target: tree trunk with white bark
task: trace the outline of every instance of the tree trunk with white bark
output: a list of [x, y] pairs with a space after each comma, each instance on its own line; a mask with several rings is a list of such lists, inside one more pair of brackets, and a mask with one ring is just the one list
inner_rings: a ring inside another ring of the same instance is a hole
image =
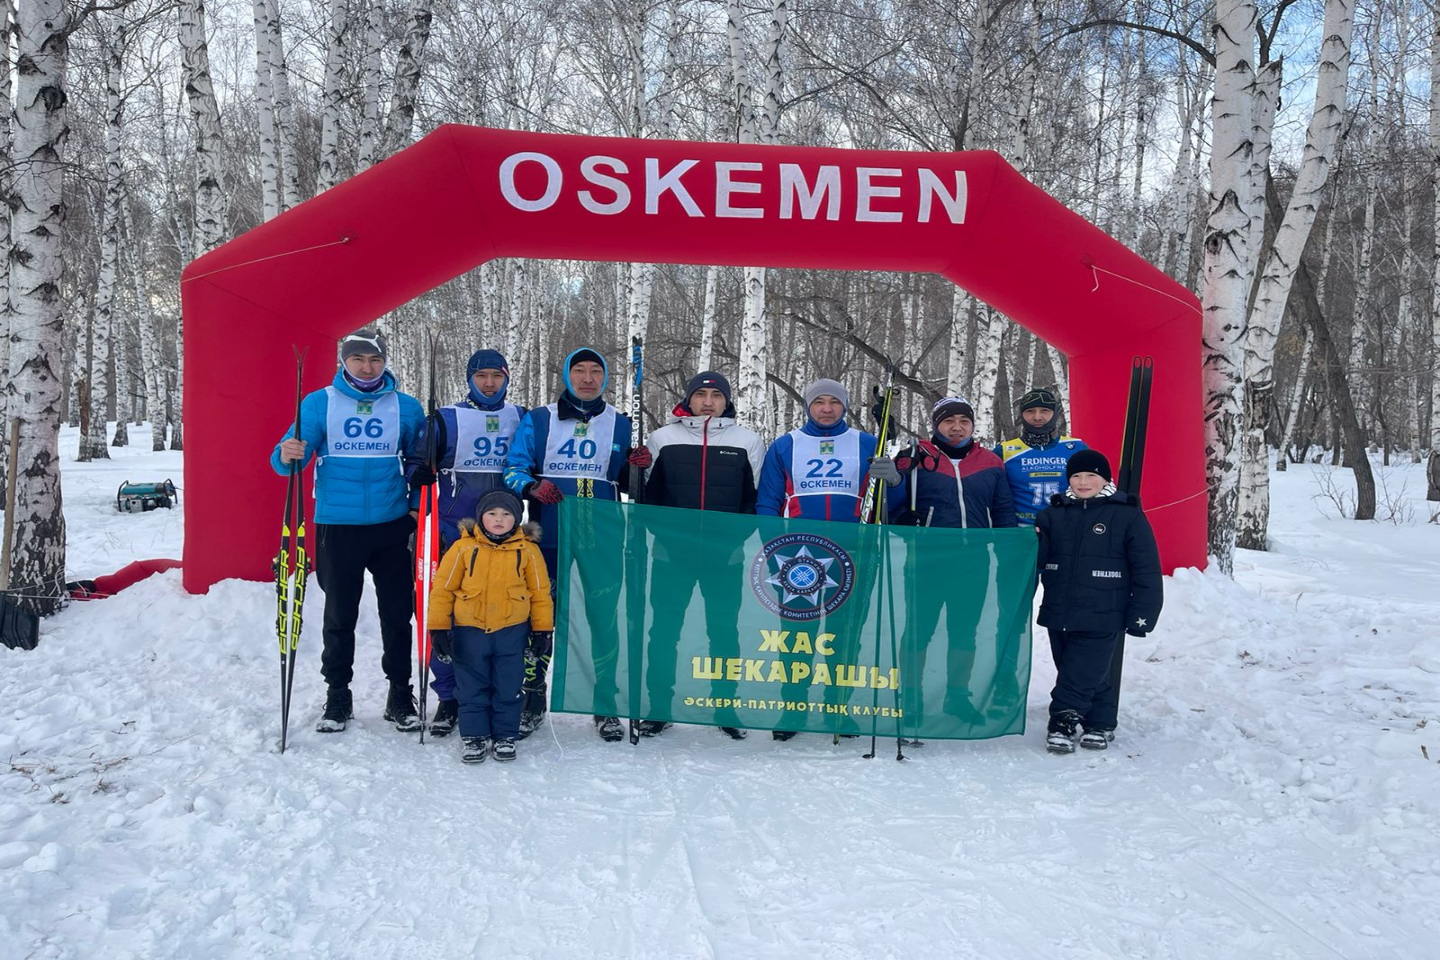
[[[1267, 549], [1269, 510], [1269, 459], [1266, 439], [1273, 399], [1275, 350], [1295, 273], [1324, 199], [1326, 183], [1343, 125], [1353, 23], [1351, 0], [1326, 0], [1315, 100], [1302, 161], [1288, 209], [1279, 226], [1261, 275], [1244, 338], [1245, 419], [1240, 478], [1240, 512], [1236, 544], [1242, 548], [1261, 550]], [[1278, 458], [1285, 459], [1286, 451], [1282, 445]], [[1261, 184], [1262, 211], [1265, 184]]]
[[383, 44], [383, 12], [382, 0], [361, 0], [365, 6], [365, 30], [362, 59], [362, 118], [357, 156], [357, 173], [366, 170], [377, 161], [383, 132], [380, 123], [379, 106]]
[[331, 189], [340, 179], [339, 139], [346, 95], [345, 58], [345, 44], [348, 22], [348, 0], [330, 0], [327, 33], [324, 88], [322, 106], [319, 169], [317, 184], [317, 193]]
[[17, 64], [14, 105], [13, 158], [16, 164], [15, 190], [18, 203], [12, 214], [11, 285], [12, 313], [10, 373], [6, 389], [9, 415], [20, 419], [17, 471], [14, 477], [15, 516], [9, 587], [23, 592], [15, 601], [34, 612], [45, 615], [59, 610], [64, 592], [66, 544], [58, 449], [61, 389], [58, 373], [62, 351], [64, 305], [61, 292], [65, 214], [62, 191], [66, 126], [66, 75], [70, 21], [64, 0], [27, 0], [17, 10]]
[[1219, 0], [1213, 29], [1216, 66], [1212, 114], [1212, 141], [1203, 292], [1203, 367], [1207, 476], [1209, 497], [1208, 548], [1222, 574], [1233, 576], [1238, 508], [1238, 441], [1242, 420], [1243, 335], [1251, 277], [1246, 273], [1250, 260], [1252, 216], [1246, 205], [1251, 197], [1251, 147], [1256, 7], [1250, 0]]
[[407, 18], [406, 35], [395, 64], [390, 109], [386, 121], [380, 157], [387, 157], [405, 147], [410, 142], [423, 67], [425, 50], [430, 36], [433, 13], [433, 0], [411, 0]]

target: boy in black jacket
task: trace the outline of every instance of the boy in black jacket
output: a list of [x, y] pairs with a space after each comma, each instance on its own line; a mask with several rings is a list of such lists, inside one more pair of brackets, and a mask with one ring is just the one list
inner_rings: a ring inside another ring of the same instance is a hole
[[1071, 456], [1066, 468], [1069, 491], [1052, 496], [1049, 507], [1038, 514], [1036, 526], [1039, 537], [1038, 562], [1045, 590], [1038, 622], [1048, 629], [1058, 676], [1050, 704], [1047, 749], [1055, 753], [1073, 753], [1078, 728], [1083, 728], [1080, 746], [1104, 750], [1113, 738], [1117, 720], [1120, 671], [1124, 633], [1142, 638], [1154, 627], [1163, 603], [1163, 588], [1158, 551], [1153, 533], [1137, 501], [1114, 487], [1109, 462], [1096, 450], [1081, 450]]

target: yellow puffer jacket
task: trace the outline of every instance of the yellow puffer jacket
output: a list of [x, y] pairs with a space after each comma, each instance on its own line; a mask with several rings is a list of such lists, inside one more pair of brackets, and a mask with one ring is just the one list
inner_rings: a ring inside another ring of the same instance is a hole
[[555, 627], [549, 577], [538, 545], [539, 528], [529, 523], [517, 528], [504, 542], [494, 543], [484, 536], [471, 520], [461, 524], [461, 538], [446, 552], [435, 576], [429, 602], [428, 629], [445, 630], [455, 626], [470, 626], [489, 632], [528, 621], [532, 630], [549, 631]]

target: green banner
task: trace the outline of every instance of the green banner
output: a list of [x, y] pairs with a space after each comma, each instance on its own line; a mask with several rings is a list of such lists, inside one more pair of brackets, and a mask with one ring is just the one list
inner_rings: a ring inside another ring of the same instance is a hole
[[559, 600], [551, 707], [557, 711], [759, 729], [943, 739], [977, 739], [1023, 733], [1030, 666], [1032, 602], [1035, 587], [1036, 537], [1031, 529], [975, 530], [876, 526], [706, 512], [567, 497], [560, 506], [557, 593]]

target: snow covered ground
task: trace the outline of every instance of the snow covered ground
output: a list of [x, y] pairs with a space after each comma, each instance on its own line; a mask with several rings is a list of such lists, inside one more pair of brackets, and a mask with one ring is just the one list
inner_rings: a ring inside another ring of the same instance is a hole
[[[340, 737], [311, 732], [324, 691], [318, 672], [320, 591], [311, 591], [289, 752], [277, 754], [277, 661], [270, 585], [227, 581], [202, 598], [183, 593], [177, 571], [154, 578], [109, 601], [75, 605], [45, 623], [37, 651], [0, 650], [0, 957], [537, 957], [1432, 958], [1440, 947], [1440, 525], [1429, 524], [1421, 467], [1384, 471], [1411, 507], [1402, 524], [1343, 521], [1319, 494], [1329, 467], [1302, 467], [1275, 476], [1274, 553], [1242, 553], [1235, 582], [1187, 570], [1167, 582], [1167, 606], [1155, 635], [1130, 645], [1120, 737], [1108, 753], [1050, 757], [1040, 746], [1052, 670], [1047, 645], [1038, 637], [1027, 735], [979, 743], [928, 743], [904, 763], [859, 758], [868, 743], [805, 736], [783, 745], [758, 736], [736, 744], [709, 728], [677, 728], [639, 746], [600, 743], [583, 718], [565, 716], [523, 745], [517, 764], [463, 767], [456, 738], [421, 745], [381, 721], [383, 689], [373, 603], [362, 617], [354, 724]], [[149, 434], [139, 429], [111, 463], [65, 465], [72, 577], [110, 572], [134, 557], [180, 556], [180, 511], [122, 516], [113, 511], [113, 489], [128, 478], [183, 482], [180, 454], [149, 454]]]

